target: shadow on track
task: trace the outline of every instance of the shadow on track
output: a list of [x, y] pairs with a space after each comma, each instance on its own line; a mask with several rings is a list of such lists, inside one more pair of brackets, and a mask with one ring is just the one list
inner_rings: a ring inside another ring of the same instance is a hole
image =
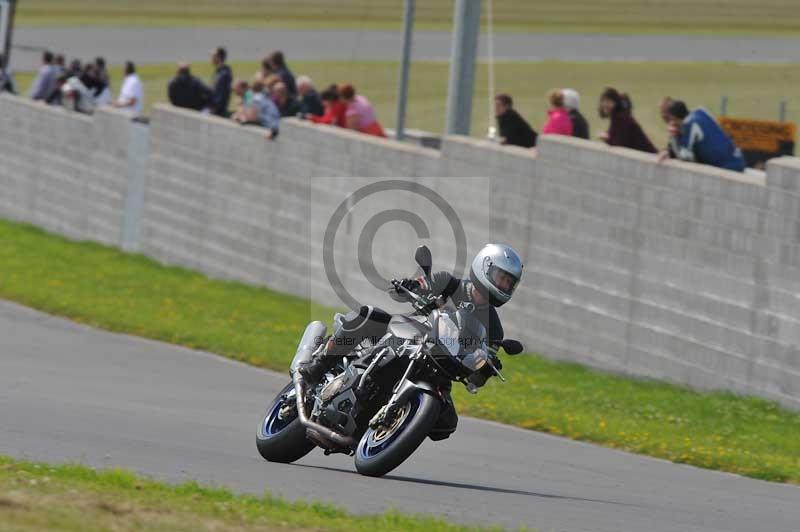
[[[531, 497], [596, 503], [609, 504], [624, 506], [638, 506], [638, 505], [607, 500], [577, 497], [528, 491], [467, 483], [462, 483], [392, 475], [381, 477], [385, 480], [418, 484], [422, 484], [453, 488], [477, 491], [516, 495]], [[354, 475], [360, 475], [356, 472], [352, 470], [342, 468], [294, 463], [293, 467], [300, 467], [325, 470], [344, 473]]]

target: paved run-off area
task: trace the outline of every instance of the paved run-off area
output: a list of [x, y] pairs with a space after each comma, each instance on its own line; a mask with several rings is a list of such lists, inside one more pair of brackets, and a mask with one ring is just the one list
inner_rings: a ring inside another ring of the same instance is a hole
[[[221, 45], [227, 46], [231, 60], [259, 60], [271, 50], [282, 49], [290, 60], [400, 60], [402, 32], [390, 30], [317, 30], [254, 28], [214, 28], [54, 27], [36, 28], [22, 27], [15, 30], [12, 66], [17, 70], [33, 70], [40, 64], [41, 49], [48, 48], [86, 61], [102, 54], [112, 64], [120, 64], [129, 59], [139, 63], [159, 63], [185, 61], [208, 62], [212, 48]], [[494, 36], [494, 58], [499, 61], [526, 61], [549, 60], [576, 61], [716, 61], [762, 63], [800, 63], [800, 40], [791, 38], [683, 35], [610, 35], [531, 33], [501, 33]], [[412, 56], [414, 60], [449, 60], [453, 35], [449, 31], [415, 31]], [[480, 40], [480, 54], [484, 60], [487, 56], [487, 39], [484, 33]]]
[[254, 444], [255, 427], [267, 402], [286, 381], [286, 377], [206, 354], [133, 337], [97, 331], [8, 303], [0, 303], [0, 454], [53, 462], [78, 461], [101, 467], [120, 466], [172, 481], [191, 479], [227, 486], [237, 491], [259, 493], [266, 489], [287, 497], [330, 501], [358, 512], [375, 512], [391, 507], [410, 512], [438, 514], [459, 522], [532, 526], [542, 530], [750, 531], [755, 530], [794, 531], [800, 519], [800, 488], [702, 470], [477, 420], [463, 419], [455, 437], [437, 444], [427, 441], [409, 461], [383, 480], [355, 475], [351, 458], [313, 453], [295, 465], [268, 464], [259, 457]]

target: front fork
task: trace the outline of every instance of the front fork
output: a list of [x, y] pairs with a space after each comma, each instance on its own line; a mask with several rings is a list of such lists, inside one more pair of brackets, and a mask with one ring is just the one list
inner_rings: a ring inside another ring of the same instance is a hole
[[420, 349], [412, 356], [411, 361], [403, 375], [398, 381], [393, 390], [392, 395], [386, 405], [381, 408], [369, 422], [369, 426], [374, 429], [386, 424], [387, 420], [391, 420], [400, 408], [416, 393], [420, 391], [434, 396], [439, 397], [439, 393], [433, 386], [426, 382], [414, 382], [409, 378], [417, 364], [421, 353], [422, 345]]

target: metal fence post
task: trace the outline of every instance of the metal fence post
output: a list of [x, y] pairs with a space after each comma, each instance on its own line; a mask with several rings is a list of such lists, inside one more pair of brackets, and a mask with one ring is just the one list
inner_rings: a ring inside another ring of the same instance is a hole
[[447, 115], [445, 133], [452, 134], [469, 135], [470, 127], [475, 67], [480, 26], [481, 0], [456, 0], [455, 7], [449, 83], [448, 88]]
[[400, 78], [398, 92], [396, 127], [396, 140], [403, 140], [405, 136], [405, 123], [407, 103], [409, 71], [413, 32], [413, 28], [415, 5], [415, 0], [405, 0], [403, 45]]

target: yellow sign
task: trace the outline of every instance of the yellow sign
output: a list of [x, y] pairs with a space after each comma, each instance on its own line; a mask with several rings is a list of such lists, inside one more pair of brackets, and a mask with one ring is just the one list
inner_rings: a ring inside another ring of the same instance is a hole
[[724, 131], [729, 135], [738, 147], [744, 151], [755, 151], [779, 154], [786, 143], [794, 143], [796, 132], [796, 125], [792, 123], [762, 120], [739, 119], [726, 117], [720, 117], [719, 122]]

